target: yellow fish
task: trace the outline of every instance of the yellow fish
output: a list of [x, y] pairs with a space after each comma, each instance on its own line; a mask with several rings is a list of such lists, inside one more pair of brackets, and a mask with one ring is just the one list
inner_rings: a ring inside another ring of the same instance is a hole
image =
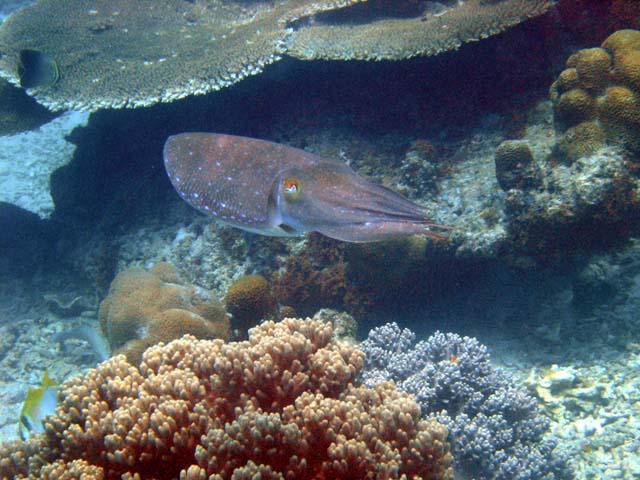
[[26, 440], [31, 434], [44, 432], [42, 421], [44, 417], [54, 412], [57, 402], [57, 397], [59, 385], [50, 378], [46, 369], [45, 370], [40, 387], [28, 389], [20, 414], [19, 427], [19, 432], [21, 439]]

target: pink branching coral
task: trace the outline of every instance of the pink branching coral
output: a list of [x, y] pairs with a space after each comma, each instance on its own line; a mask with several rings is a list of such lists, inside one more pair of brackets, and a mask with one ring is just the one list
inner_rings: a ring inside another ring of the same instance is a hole
[[420, 419], [420, 409], [411, 397], [395, 390], [390, 382], [371, 389], [352, 385], [363, 363], [363, 354], [358, 348], [331, 340], [331, 325], [310, 320], [288, 319], [280, 323], [268, 322], [252, 330], [248, 341], [229, 343], [219, 340], [198, 340], [190, 336], [147, 349], [139, 369], [129, 364], [123, 356], [114, 357], [87, 373], [67, 381], [61, 388], [60, 404], [55, 414], [45, 420], [45, 434], [27, 442], [14, 442], [0, 446], [0, 478], [169, 479], [261, 479], [452, 479], [451, 460], [443, 426]]

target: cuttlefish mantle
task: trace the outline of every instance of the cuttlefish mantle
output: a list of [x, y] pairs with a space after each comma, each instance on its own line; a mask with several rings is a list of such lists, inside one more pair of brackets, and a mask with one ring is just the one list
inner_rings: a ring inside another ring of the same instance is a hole
[[371, 242], [412, 235], [424, 235], [442, 239], [431, 229], [446, 228], [432, 223], [426, 215], [423, 208], [389, 189], [366, 180], [342, 162], [277, 143], [232, 135], [194, 132], [175, 135], [168, 138], [164, 147], [164, 164], [171, 182], [180, 196], [190, 205], [224, 223], [258, 234], [276, 236], [295, 236], [314, 231], [336, 239], [351, 242]]

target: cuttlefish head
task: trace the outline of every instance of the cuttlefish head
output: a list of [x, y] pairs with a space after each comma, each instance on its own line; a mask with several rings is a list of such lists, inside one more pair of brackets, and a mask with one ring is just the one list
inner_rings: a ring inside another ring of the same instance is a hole
[[374, 184], [361, 177], [345, 164], [327, 161], [304, 167], [296, 167], [285, 170], [276, 177], [269, 200], [272, 222], [284, 230], [293, 232], [316, 231], [335, 239], [352, 242], [369, 242], [419, 234], [441, 239], [442, 237], [432, 232], [430, 228], [444, 228], [430, 222], [426, 215], [423, 208], [398, 194], [382, 186]]

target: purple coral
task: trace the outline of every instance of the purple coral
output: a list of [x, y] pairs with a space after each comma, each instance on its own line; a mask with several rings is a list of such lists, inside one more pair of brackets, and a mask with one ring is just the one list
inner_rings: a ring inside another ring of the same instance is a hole
[[393, 380], [400, 389], [415, 395], [424, 416], [434, 418], [448, 426], [457, 478], [508, 480], [553, 480], [573, 478], [564, 456], [555, 450], [555, 441], [543, 437], [548, 430], [549, 422], [538, 409], [536, 400], [521, 387], [517, 386], [510, 374], [491, 366], [488, 349], [474, 338], [436, 332], [425, 341], [415, 342], [415, 334], [408, 329], [401, 329], [395, 322], [372, 330], [361, 346], [366, 356], [361, 378], [364, 384], [369, 386], [384, 380]]

